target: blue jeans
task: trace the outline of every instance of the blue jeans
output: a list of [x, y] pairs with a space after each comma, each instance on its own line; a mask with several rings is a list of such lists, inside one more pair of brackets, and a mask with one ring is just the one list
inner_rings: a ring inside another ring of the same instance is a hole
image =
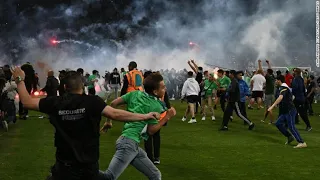
[[284, 114], [279, 115], [278, 119], [276, 122], [276, 126], [283, 135], [287, 137], [291, 136], [286, 127], [284, 126], [287, 124], [289, 129], [291, 133], [294, 137], [299, 143], [303, 143], [304, 142], [301, 137], [298, 131], [295, 126], [295, 118], [297, 111], [294, 109], [289, 112], [290, 113]]
[[109, 165], [108, 169], [105, 173], [105, 175], [106, 179], [111, 180], [118, 179], [121, 174], [127, 167], [130, 164], [136, 168], [138, 170], [148, 177], [149, 180], [161, 180], [161, 174], [159, 170], [150, 160], [147, 156], [146, 152], [142, 149], [140, 148], [138, 143], [126, 137], [120, 136], [116, 142], [116, 152], [111, 161]]
[[118, 84], [111, 84], [110, 86], [113, 91], [114, 91], [115, 95], [115, 99], [119, 98], [118, 97], [118, 91], [120, 87], [120, 85]]

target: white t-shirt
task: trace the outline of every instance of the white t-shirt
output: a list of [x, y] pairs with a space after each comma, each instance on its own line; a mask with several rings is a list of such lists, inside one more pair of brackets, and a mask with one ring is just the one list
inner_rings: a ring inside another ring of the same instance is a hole
[[254, 75], [251, 79], [252, 82], [253, 80], [253, 87], [252, 91], [263, 91], [264, 84], [266, 83], [266, 80], [264, 76], [260, 74], [258, 74]]

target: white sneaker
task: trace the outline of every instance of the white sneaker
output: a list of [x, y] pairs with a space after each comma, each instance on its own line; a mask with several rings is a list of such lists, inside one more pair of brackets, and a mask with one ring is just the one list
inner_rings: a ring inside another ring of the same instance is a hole
[[296, 146], [293, 147], [295, 148], [306, 148], [307, 146], [308, 145], [304, 142], [305, 143], [300, 143]]
[[183, 122], [186, 121], [186, 117], [183, 117], [182, 120]]
[[42, 119], [44, 118], [44, 116], [40, 116], [37, 118]]
[[190, 124], [195, 123], [197, 123], [196, 119], [191, 119], [188, 123]]
[[215, 121], [216, 120], [215, 116], [212, 116], [212, 121]]
[[202, 121], [205, 121], [206, 119], [206, 117], [204, 115], [202, 118]]
[[233, 120], [233, 116], [230, 116], [230, 119]]
[[154, 163], [155, 165], [159, 165], [160, 164], [160, 160], [155, 160]]

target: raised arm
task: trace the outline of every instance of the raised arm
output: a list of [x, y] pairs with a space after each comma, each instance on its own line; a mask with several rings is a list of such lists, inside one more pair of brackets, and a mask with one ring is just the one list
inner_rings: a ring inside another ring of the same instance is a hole
[[188, 61], [188, 64], [191, 68], [196, 74], [198, 73], [197, 69], [192, 65], [190, 61]]
[[23, 70], [19, 67], [13, 67], [15, 68], [11, 69], [12, 74], [16, 82], [17, 86], [17, 88], [20, 100], [25, 108], [27, 109], [34, 110], [39, 110], [39, 104], [40, 98], [33, 98], [31, 97], [26, 89], [24, 81], [25, 77], [25, 74]]
[[266, 59], [266, 62], [268, 66], [268, 69], [272, 69], [271, 65], [269, 60]]
[[192, 63], [197, 72], [195, 73], [198, 73], [198, 66], [195, 62], [194, 60], [191, 60]]

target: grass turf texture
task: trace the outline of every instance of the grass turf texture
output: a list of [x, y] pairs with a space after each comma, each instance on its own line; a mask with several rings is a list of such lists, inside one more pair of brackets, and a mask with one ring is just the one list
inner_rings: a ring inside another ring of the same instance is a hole
[[[208, 117], [206, 121], [201, 121], [201, 116], [197, 116], [198, 124], [189, 124], [181, 121], [186, 105], [176, 101], [172, 103], [177, 110], [177, 116], [169, 122], [167, 127], [161, 129], [161, 165], [158, 166], [162, 173], [163, 179], [167, 180], [226, 179], [257, 179], [261, 180], [278, 179], [319, 179], [318, 168], [320, 164], [319, 148], [320, 136], [320, 122], [318, 116], [309, 117], [314, 128], [311, 133], [304, 131], [305, 125], [302, 121], [297, 127], [309, 147], [304, 149], [295, 149], [291, 146], [284, 145], [286, 140], [274, 126], [259, 122], [263, 117], [263, 110], [248, 110], [249, 118], [256, 123], [256, 128], [252, 131], [247, 130], [242, 121], [237, 117], [230, 123], [228, 132], [219, 132], [218, 129], [221, 125], [222, 115], [220, 108], [216, 111], [216, 123]], [[26, 121], [21, 120], [15, 125], [10, 125], [8, 134], [0, 130], [0, 180], [43, 180], [48, 175], [50, 166], [54, 164], [53, 128], [47, 119], [40, 119], [31, 117]], [[121, 133], [122, 123], [114, 122], [114, 127], [105, 134], [101, 134], [100, 159], [100, 169], [105, 170], [108, 166], [115, 151], [115, 142]], [[141, 173], [130, 165], [118, 179], [123, 180], [135, 180], [146, 179]], [[317, 103], [314, 107], [315, 112], [319, 112], [320, 107]], [[31, 116], [39, 114], [31, 111]]]

